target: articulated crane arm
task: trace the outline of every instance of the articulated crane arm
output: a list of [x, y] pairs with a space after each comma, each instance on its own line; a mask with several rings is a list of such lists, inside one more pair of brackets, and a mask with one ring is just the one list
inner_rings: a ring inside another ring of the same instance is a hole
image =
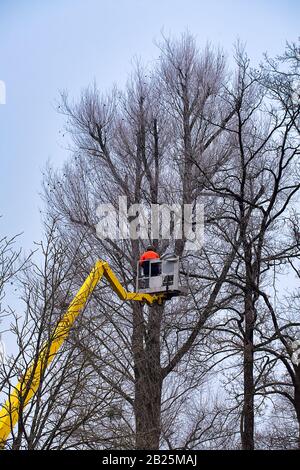
[[20, 417], [20, 412], [28, 403], [37, 391], [41, 382], [44, 372], [47, 367], [53, 360], [60, 347], [67, 338], [72, 327], [76, 319], [86, 304], [100, 279], [105, 276], [111, 287], [117, 294], [121, 300], [126, 301], [131, 300], [148, 303], [150, 305], [156, 302], [162, 304], [164, 297], [163, 293], [155, 295], [142, 293], [130, 293], [125, 290], [109, 266], [106, 261], [98, 260], [91, 272], [71, 302], [66, 312], [58, 323], [49, 341], [44, 344], [38, 356], [37, 360], [33, 361], [15, 387], [4, 405], [0, 411], [0, 448], [3, 448], [7, 439]]

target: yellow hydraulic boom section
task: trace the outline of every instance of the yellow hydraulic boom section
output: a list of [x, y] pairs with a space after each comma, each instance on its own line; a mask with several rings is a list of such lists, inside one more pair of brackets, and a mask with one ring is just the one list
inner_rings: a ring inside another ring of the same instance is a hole
[[60, 347], [67, 338], [70, 331], [76, 319], [86, 304], [89, 297], [102, 277], [105, 276], [110, 285], [117, 294], [121, 300], [126, 301], [130, 300], [149, 303], [147, 304], [162, 303], [164, 299], [164, 294], [130, 293], [125, 290], [109, 266], [106, 261], [98, 260], [91, 272], [71, 302], [66, 312], [58, 323], [50, 339], [43, 346], [36, 361], [33, 361], [10, 395], [8, 399], [0, 411], [0, 448], [3, 448], [8, 437], [19, 418], [19, 413], [28, 403], [35, 394], [39, 387], [44, 371], [54, 358]]

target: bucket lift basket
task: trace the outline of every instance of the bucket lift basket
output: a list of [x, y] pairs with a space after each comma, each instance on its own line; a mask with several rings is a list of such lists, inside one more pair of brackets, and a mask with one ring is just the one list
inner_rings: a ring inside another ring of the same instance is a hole
[[137, 274], [136, 291], [143, 293], [165, 293], [168, 298], [176, 296], [186, 295], [188, 290], [187, 286], [188, 282], [188, 274], [184, 275], [180, 274], [180, 262], [178, 256], [171, 254], [167, 254], [158, 259], [151, 259], [143, 262], [142, 264], [138, 263], [137, 270]]

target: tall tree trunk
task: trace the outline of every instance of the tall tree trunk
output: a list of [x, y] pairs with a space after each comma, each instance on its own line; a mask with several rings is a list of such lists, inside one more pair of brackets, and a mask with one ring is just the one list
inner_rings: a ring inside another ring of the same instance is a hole
[[244, 359], [243, 363], [244, 369], [244, 398], [242, 422], [242, 430], [241, 437], [243, 450], [254, 450], [254, 379], [253, 375], [254, 355], [253, 334], [255, 322], [255, 314], [252, 290], [251, 248], [248, 246], [245, 251], [246, 271], [246, 287], [244, 304], [245, 308], [245, 323], [244, 346]]
[[295, 380], [294, 399], [295, 409], [297, 418], [298, 426], [298, 439], [297, 446], [299, 450], [300, 448], [300, 364], [298, 364], [295, 375]]
[[161, 428], [160, 424], [161, 414], [161, 402], [162, 380], [160, 361], [160, 337], [161, 319], [163, 311], [163, 306], [155, 306], [150, 307], [149, 318], [147, 327], [144, 326], [143, 319], [142, 308], [140, 308], [140, 313], [136, 315], [136, 319], [134, 327], [133, 342], [135, 381], [135, 406], [136, 436], [136, 449], [145, 449], [154, 450], [159, 449], [159, 444]]

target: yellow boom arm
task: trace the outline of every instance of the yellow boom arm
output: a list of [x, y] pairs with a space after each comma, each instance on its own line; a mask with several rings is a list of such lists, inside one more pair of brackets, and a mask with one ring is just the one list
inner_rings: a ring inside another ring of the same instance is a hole
[[66, 312], [58, 323], [49, 341], [44, 344], [37, 359], [29, 366], [24, 375], [19, 381], [0, 411], [0, 447], [3, 447], [9, 435], [12, 431], [19, 418], [20, 409], [24, 408], [35, 394], [39, 386], [44, 372], [47, 366], [51, 363], [62, 344], [66, 340], [71, 329], [76, 319], [86, 304], [89, 297], [102, 277], [105, 276], [112, 288], [123, 301], [134, 300], [134, 301], [145, 302], [151, 305], [155, 302], [161, 303], [165, 295], [161, 294], [154, 295], [142, 293], [130, 293], [125, 290], [109, 266], [106, 261], [98, 260], [91, 272], [71, 302]]

